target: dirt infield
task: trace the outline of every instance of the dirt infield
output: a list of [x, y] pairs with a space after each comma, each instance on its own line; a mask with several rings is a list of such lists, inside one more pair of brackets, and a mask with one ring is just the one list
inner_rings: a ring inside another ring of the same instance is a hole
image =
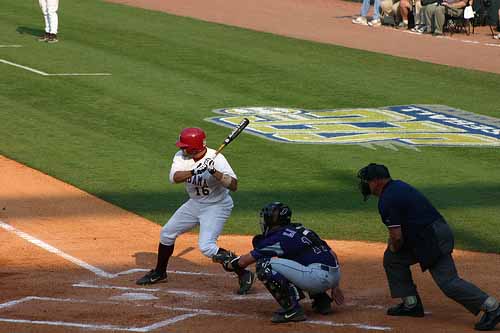
[[359, 15], [360, 4], [337, 0], [214, 0], [210, 1], [200, 0], [107, 0], [114, 2], [196, 18], [206, 21], [220, 23], [297, 38], [339, 45], [441, 64], [490, 72], [500, 73], [500, 42], [493, 39], [488, 27], [478, 27], [475, 34], [468, 36], [464, 33], [455, 34], [451, 37], [433, 37], [429, 35], [420, 35], [387, 27], [375, 28], [351, 24], [352, 15]]
[[[394, 302], [390, 299], [381, 260], [385, 245], [361, 242], [329, 241], [340, 257], [342, 268], [342, 286], [346, 295], [346, 304], [335, 308], [335, 314], [324, 316], [312, 313], [309, 301], [304, 302], [308, 321], [304, 323], [273, 325], [269, 320], [277, 305], [259, 282], [248, 296], [235, 295], [236, 279], [201, 255], [197, 247], [197, 234], [186, 234], [178, 239], [170, 267], [168, 282], [143, 288], [135, 285], [134, 281], [155, 264], [160, 226], [105, 202], [78, 189], [0, 155], [0, 332], [200, 332], [210, 333], [249, 332], [367, 332], [378, 331], [427, 333], [442, 332], [472, 332], [473, 323], [477, 320], [458, 305], [444, 297], [431, 280], [430, 275], [413, 270], [427, 311], [426, 318], [393, 318], [385, 316], [385, 308]], [[491, 61], [500, 57], [500, 47], [492, 46], [483, 29], [478, 35], [471, 37], [458, 36], [451, 39], [437, 39], [427, 36], [417, 36], [384, 28], [372, 30], [350, 24], [350, 16], [358, 11], [359, 4], [322, 0], [216, 0], [212, 1], [190, 0], [149, 1], [143, 0], [116, 0], [121, 2], [193, 17], [301, 38], [342, 45], [451, 65], [500, 73], [500, 63]], [[476, 283], [486, 291], [498, 295], [498, 277], [500, 273], [500, 255], [456, 251], [457, 266], [463, 277]], [[221, 236], [220, 245], [241, 253], [250, 250], [251, 238], [243, 236]], [[463, 42], [468, 38], [478, 44]], [[464, 52], [449, 52], [459, 48]]]
[[[309, 320], [305, 323], [274, 325], [268, 322], [277, 305], [258, 282], [250, 295], [242, 296], [235, 295], [236, 279], [201, 255], [196, 247], [198, 235], [192, 234], [179, 237], [171, 264], [168, 282], [144, 288], [135, 285], [134, 281], [155, 263], [159, 226], [107, 203], [71, 186], [8, 159], [0, 157], [0, 182], [2, 189], [0, 196], [0, 276], [0, 332], [78, 332], [82, 331], [151, 332], [257, 332], [355, 332], [378, 331], [405, 332], [470, 332], [475, 319], [459, 306], [441, 295], [429, 276], [414, 270], [428, 314], [425, 318], [411, 319], [388, 318], [383, 311], [392, 301], [389, 297], [381, 262], [384, 245], [359, 242], [329, 241], [341, 258], [343, 279], [342, 286], [346, 294], [346, 305], [336, 308], [334, 315], [324, 316], [313, 313], [307, 301], [305, 307]], [[477, 283], [488, 292], [498, 292], [497, 285], [500, 272], [500, 256], [460, 251], [456, 251], [458, 267], [463, 276]], [[222, 236], [220, 244], [241, 253], [250, 249], [250, 238], [242, 236]]]

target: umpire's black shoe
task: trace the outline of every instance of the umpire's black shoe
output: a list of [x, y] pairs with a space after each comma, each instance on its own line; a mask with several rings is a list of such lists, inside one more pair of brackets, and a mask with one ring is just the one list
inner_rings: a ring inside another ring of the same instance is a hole
[[286, 311], [283, 310], [275, 312], [271, 320], [274, 323], [279, 323], [294, 322], [305, 321], [306, 319], [303, 309], [299, 304], [298, 306], [290, 310]]
[[330, 297], [327, 293], [324, 292], [310, 297], [313, 299], [312, 304], [312, 308], [314, 312], [324, 315], [330, 314], [333, 312], [331, 304], [332, 303], [332, 299]]
[[475, 329], [480, 331], [484, 331], [493, 330], [495, 327], [500, 321], [500, 305], [496, 310], [488, 312], [485, 312], [481, 318], [480, 321], [475, 324]]
[[424, 317], [424, 311], [422, 303], [420, 299], [421, 298], [417, 296], [417, 304], [412, 307], [408, 307], [404, 302], [395, 306], [391, 307], [387, 310], [387, 315], [394, 316], [401, 316], [420, 317]]
[[167, 275], [165, 271], [161, 273], [156, 271], [157, 270], [152, 269], [145, 275], [141, 278], [136, 281], [137, 286], [138, 285], [145, 285], [154, 284], [162, 281], [167, 279]]
[[237, 294], [242, 295], [244, 295], [248, 293], [252, 286], [254, 282], [256, 277], [254, 273], [250, 271], [246, 270], [245, 270], [243, 274], [238, 277], [239, 283], [239, 288], [237, 292]]

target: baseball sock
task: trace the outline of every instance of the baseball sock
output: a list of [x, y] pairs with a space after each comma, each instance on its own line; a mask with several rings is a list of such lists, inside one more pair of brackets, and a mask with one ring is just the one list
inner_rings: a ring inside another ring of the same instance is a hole
[[484, 302], [481, 308], [483, 311], [488, 312], [494, 311], [499, 307], [499, 303], [498, 302], [494, 297], [490, 296], [484, 301]]
[[408, 297], [404, 297], [403, 300], [404, 303], [407, 308], [412, 308], [417, 305], [417, 296], [406, 296]]
[[155, 269], [158, 272], [166, 272], [166, 269], [168, 264], [169, 258], [170, 258], [172, 254], [174, 249], [174, 245], [169, 245], [171, 246], [164, 245], [161, 243], [159, 243], [158, 250], [158, 254], [157, 265]]

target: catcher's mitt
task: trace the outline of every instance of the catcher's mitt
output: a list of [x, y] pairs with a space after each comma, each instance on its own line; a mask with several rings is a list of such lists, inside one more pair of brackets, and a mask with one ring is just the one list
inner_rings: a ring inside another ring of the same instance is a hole
[[[234, 252], [228, 251], [222, 251], [219, 253], [215, 254], [212, 258], [213, 262], [220, 263], [227, 272], [235, 272], [235, 268], [238, 267], [237, 262], [239, 258]], [[232, 264], [234, 263], [235, 265]]]

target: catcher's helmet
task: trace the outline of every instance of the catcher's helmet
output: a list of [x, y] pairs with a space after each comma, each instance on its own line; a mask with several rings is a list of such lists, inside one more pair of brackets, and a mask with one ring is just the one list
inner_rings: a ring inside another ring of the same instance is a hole
[[262, 234], [266, 235], [269, 231], [271, 229], [276, 226], [283, 226], [287, 225], [291, 223], [291, 218], [292, 212], [290, 208], [286, 205], [280, 202], [274, 202], [267, 205], [261, 209], [260, 215], [261, 219], [260, 224]]
[[184, 150], [188, 155], [193, 155], [203, 150], [206, 146], [206, 134], [202, 129], [198, 128], [184, 128], [180, 134], [179, 139], [176, 143], [176, 146]]
[[363, 196], [365, 201], [366, 201], [371, 192], [368, 182], [375, 179], [384, 179], [391, 178], [389, 171], [387, 167], [383, 165], [374, 163], [370, 163], [370, 164], [366, 166], [359, 170], [357, 175], [360, 180], [359, 184], [359, 188]]

